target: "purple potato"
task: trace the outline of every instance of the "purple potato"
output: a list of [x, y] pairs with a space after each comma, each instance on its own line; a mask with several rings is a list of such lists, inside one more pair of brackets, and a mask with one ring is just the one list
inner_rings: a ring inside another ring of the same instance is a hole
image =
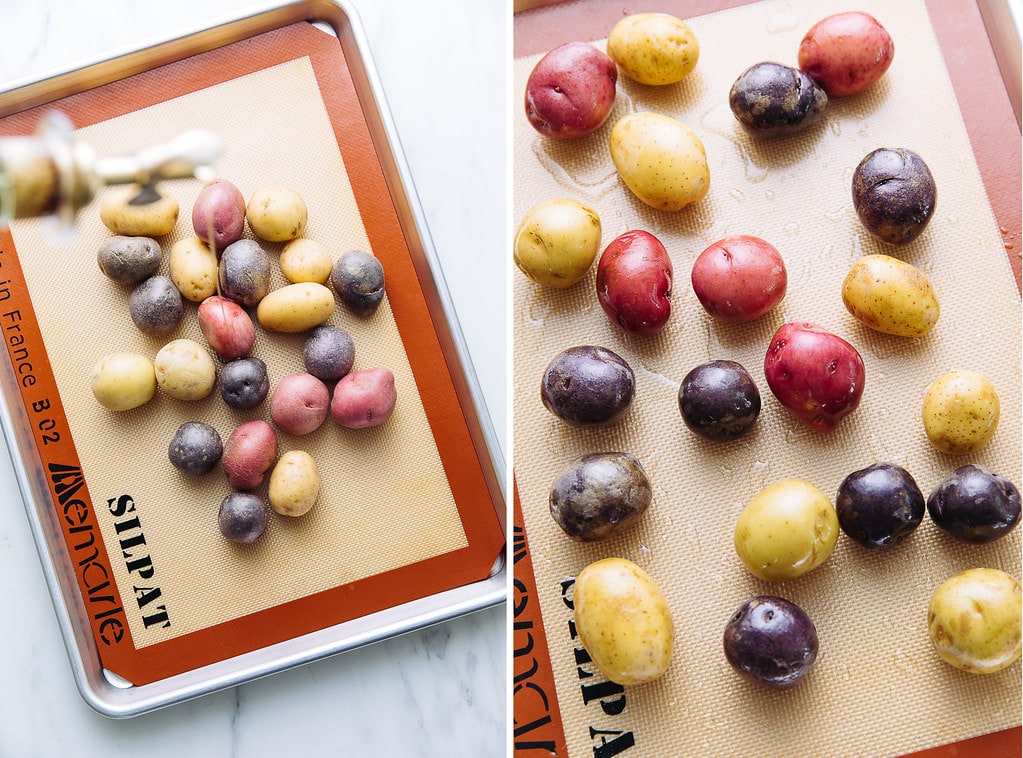
[[134, 289], [129, 298], [129, 309], [130, 315], [137, 328], [145, 334], [156, 336], [165, 335], [175, 330], [183, 318], [184, 310], [180, 292], [169, 277], [158, 275], [146, 279]]
[[218, 276], [221, 295], [245, 307], [254, 307], [269, 293], [271, 265], [269, 255], [255, 240], [243, 238], [227, 246], [222, 253], [218, 270]]
[[268, 509], [258, 496], [245, 492], [232, 492], [223, 499], [218, 514], [218, 524], [223, 535], [230, 541], [241, 544], [249, 544], [255, 542], [264, 532], [268, 522]]
[[214, 427], [206, 423], [193, 421], [182, 424], [176, 432], [169, 446], [168, 455], [170, 462], [178, 469], [188, 474], [199, 475], [209, 473], [221, 458], [223, 451], [223, 444], [220, 436]]
[[540, 390], [542, 403], [551, 413], [572, 426], [589, 426], [609, 423], [618, 419], [626, 412], [633, 398], [635, 386], [634, 372], [625, 360], [611, 350], [602, 347], [585, 345], [568, 348], [557, 355], [547, 367], [542, 377]]
[[237, 359], [223, 364], [220, 375], [220, 394], [225, 403], [230, 407], [241, 410], [247, 410], [257, 407], [267, 397], [270, 387], [270, 381], [266, 365], [261, 359], [253, 357]]
[[699, 365], [690, 371], [681, 382], [678, 394], [678, 403], [683, 420], [688, 428], [700, 436], [713, 441], [729, 441], [739, 438], [750, 431], [758, 418], [761, 408], [761, 397], [754, 380], [742, 365], [734, 361], [718, 360]]
[[895, 547], [913, 532], [921, 523], [925, 510], [925, 500], [913, 477], [903, 468], [894, 464], [881, 462], [851, 473], [840, 484], [836, 498], [835, 505], [840, 527], [851, 539], [864, 547], [883, 550]]
[[760, 137], [777, 137], [798, 133], [822, 121], [828, 105], [828, 94], [806, 73], [795, 68], [772, 62], [762, 62], [749, 67], [734, 81], [729, 94], [729, 104], [734, 116], [749, 134]]
[[586, 542], [603, 540], [626, 529], [642, 516], [651, 503], [652, 491], [646, 475], [639, 461], [629, 454], [617, 452], [585, 454], [565, 469], [554, 482], [549, 499], [550, 513], [555, 521], [569, 537], [577, 541]]
[[723, 643], [726, 658], [735, 671], [748, 680], [775, 690], [789, 690], [807, 675], [817, 657], [819, 643], [816, 629], [811, 619], [797, 604], [783, 598], [771, 596], [762, 596], [749, 599], [735, 612], [725, 627]]
[[342, 302], [360, 315], [371, 315], [377, 308], [385, 293], [385, 283], [384, 272], [381, 262], [372, 254], [361, 251], [348, 251], [341, 255], [331, 270], [330, 281]]
[[969, 543], [982, 544], [1000, 539], [1015, 529], [1019, 522], [1021, 513], [1021, 503], [1019, 491], [1011, 481], [982, 465], [969, 464], [956, 469], [932, 491], [927, 500], [927, 510], [934, 524], [955, 538]]
[[936, 184], [926, 163], [913, 151], [901, 148], [878, 148], [863, 158], [853, 173], [852, 190], [854, 207], [861, 221], [870, 234], [883, 241], [895, 245], [904, 245], [913, 241], [921, 234], [933, 215], [936, 202]]
[[303, 361], [308, 373], [324, 381], [332, 381], [340, 379], [350, 372], [354, 363], [354, 343], [349, 333], [338, 327], [322, 325], [314, 328], [306, 338], [303, 348]]

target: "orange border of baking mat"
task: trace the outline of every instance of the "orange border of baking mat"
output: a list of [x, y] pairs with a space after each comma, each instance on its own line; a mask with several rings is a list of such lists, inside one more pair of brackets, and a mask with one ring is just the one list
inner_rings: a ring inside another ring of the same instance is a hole
[[[90, 621], [104, 667], [140, 686], [430, 595], [486, 579], [504, 546], [504, 533], [494, 503], [500, 501], [497, 484], [488, 477], [456, 390], [457, 380], [445, 358], [444, 347], [429, 310], [344, 53], [338, 40], [306, 23], [296, 23], [1, 119], [0, 134], [30, 134], [44, 111], [58, 106], [80, 128], [301, 57], [309, 57], [339, 146], [371, 246], [388, 271], [388, 298], [468, 541], [466, 547], [136, 650], [124, 620], [120, 642], [111, 642], [111, 632], [116, 631], [116, 603], [108, 603], [99, 611], [90, 610]], [[40, 383], [21, 394], [30, 417], [33, 397], [51, 398], [51, 414], [67, 430], [49, 362], [41, 366], [45, 349], [17, 260], [11, 235], [6, 228], [0, 235], [0, 250], [12, 297], [4, 305], [22, 310], [22, 326]], [[66, 511], [60, 497], [67, 482], [51, 484], [54, 505], [69, 549], [89, 529], [100, 534], [88, 498], [79, 490], [74, 496], [83, 502], [73, 514]], [[35, 443], [44, 464], [77, 465], [77, 455], [67, 432], [60, 446], [48, 445], [34, 426]], [[94, 602], [99, 591], [98, 574], [80, 566], [75, 571], [82, 597]], [[103, 570], [103, 554], [89, 564]]]
[[[1018, 290], [1021, 286], [1021, 147], [1020, 132], [978, 8], [975, 3], [925, 0], [953, 85], [994, 215], [998, 222]], [[515, 756], [568, 756], [538, 602], [532, 601], [537, 591], [517, 493], [514, 502], [514, 629], [513, 746]], [[686, 19], [746, 4], [746, 0], [647, 0], [642, 8], [629, 6], [619, 0], [568, 0], [515, 13], [513, 46], [515, 59], [541, 53], [571, 39], [603, 39], [618, 19], [633, 12], [666, 12]], [[1023, 729], [1019, 726], [911, 754], [905, 758], [1013, 758], [1023, 755]]]

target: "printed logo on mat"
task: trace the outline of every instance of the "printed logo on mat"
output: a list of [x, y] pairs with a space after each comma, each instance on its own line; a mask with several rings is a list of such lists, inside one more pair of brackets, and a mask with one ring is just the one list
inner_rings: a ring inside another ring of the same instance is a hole
[[567, 616], [567, 634], [573, 648], [576, 672], [580, 685], [579, 694], [586, 708], [589, 734], [594, 758], [608, 758], [619, 755], [635, 746], [635, 734], [621, 723], [626, 710], [627, 699], [624, 687], [608, 680], [599, 672], [578, 638], [574, 620], [573, 594], [575, 579], [571, 578], [560, 582], [560, 592], [564, 607], [570, 612]]
[[[90, 617], [97, 626], [97, 638], [107, 646], [117, 645], [124, 639], [127, 623], [124, 608], [107, 564], [100, 550], [101, 537], [92, 518], [81, 467], [50, 462], [47, 468], [62, 517], [67, 525], [72, 559], [85, 592], [84, 597]], [[113, 517], [122, 559], [134, 580], [132, 590], [145, 627], [170, 628], [170, 618], [159, 587], [154, 585], [155, 571], [133, 498], [125, 494], [107, 500], [108, 510]]]

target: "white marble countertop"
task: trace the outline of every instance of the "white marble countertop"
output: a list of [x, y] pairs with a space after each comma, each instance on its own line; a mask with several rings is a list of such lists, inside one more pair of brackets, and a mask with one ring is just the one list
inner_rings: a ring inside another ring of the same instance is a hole
[[[489, 609], [128, 720], [111, 720], [92, 711], [78, 696], [7, 453], [0, 453], [0, 588], [8, 621], [0, 631], [0, 756], [109, 755], [261, 757], [301, 754], [311, 756], [504, 756], [507, 742], [506, 614], [503, 606]], [[352, 0], [363, 26], [497, 434], [507, 456], [505, 312], [507, 190], [505, 64], [510, 54], [507, 36], [509, 14], [504, 3], [454, 0], [439, 15], [437, 6], [417, 0]], [[0, 51], [0, 90], [14, 82], [95, 60], [136, 45], [195, 30], [273, 4], [248, 0], [177, 0], [158, 4], [131, 0], [0, 0], [0, 25], [6, 36]]]

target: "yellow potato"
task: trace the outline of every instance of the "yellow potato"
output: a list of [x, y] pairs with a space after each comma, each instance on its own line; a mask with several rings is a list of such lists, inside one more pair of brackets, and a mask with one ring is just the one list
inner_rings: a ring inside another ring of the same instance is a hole
[[92, 390], [98, 402], [107, 409], [115, 411], [131, 410], [145, 404], [154, 396], [157, 385], [153, 362], [147, 357], [138, 353], [126, 352], [117, 352], [103, 356], [94, 367], [91, 379]]
[[288, 187], [267, 186], [258, 189], [251, 195], [246, 207], [246, 218], [250, 228], [256, 236], [267, 241], [282, 242], [298, 238], [304, 233], [308, 219], [308, 211], [305, 201], [298, 192]]
[[194, 236], [179, 240], [171, 248], [168, 259], [169, 274], [170, 278], [183, 297], [192, 302], [201, 302], [207, 298], [217, 294], [218, 264], [216, 253], [202, 240]]
[[280, 266], [283, 274], [291, 283], [306, 282], [315, 282], [324, 285], [330, 277], [333, 265], [332, 257], [325, 247], [314, 240], [306, 238], [300, 238], [288, 242], [284, 247], [280, 256]]
[[592, 563], [583, 569], [576, 578], [573, 599], [575, 624], [580, 640], [598, 669], [610, 680], [622, 685], [637, 685], [654, 680], [665, 672], [670, 661], [674, 639], [674, 623], [662, 591], [643, 569], [627, 559], [608, 558]]
[[641, 112], [626, 115], [612, 127], [610, 138], [611, 157], [621, 179], [638, 198], [652, 207], [667, 211], [678, 211], [703, 198], [709, 190], [710, 176], [705, 148], [698, 136], [682, 123], [666, 115], [650, 112]]
[[320, 487], [320, 477], [314, 460], [309, 453], [299, 450], [291, 450], [286, 452], [279, 458], [270, 475], [268, 486], [268, 497], [273, 510], [282, 515], [296, 517], [306, 514], [314, 505], [318, 496]]
[[131, 201], [139, 196], [140, 187], [136, 185], [126, 185], [109, 189], [104, 193], [100, 206], [100, 218], [104, 225], [114, 234], [132, 237], [157, 237], [165, 235], [172, 231], [177, 221], [179, 212], [179, 202], [171, 196], [157, 195], [153, 191], [152, 201], [135, 204]]
[[299, 282], [272, 291], [262, 299], [257, 307], [257, 320], [262, 327], [270, 331], [289, 333], [302, 332], [324, 323], [329, 319], [333, 312], [335, 305], [333, 292], [326, 286], [313, 282]]
[[693, 30], [684, 21], [669, 14], [648, 12], [632, 14], [621, 19], [613, 28], [608, 38], [607, 49], [608, 54], [622, 72], [631, 79], [646, 85], [665, 85], [677, 83], [687, 76], [696, 66], [699, 56], [699, 45]]
[[940, 306], [934, 290], [926, 275], [913, 265], [888, 255], [876, 254], [863, 256], [852, 265], [842, 285], [842, 297], [847, 310], [859, 321], [874, 330], [891, 335], [913, 337], [923, 336], [933, 328], [940, 316]]
[[1020, 582], [1002, 570], [986, 568], [974, 568], [962, 572], [946, 580], [932, 595], [928, 610], [928, 625], [931, 641], [939, 657], [956, 668], [976, 674], [994, 673], [1008, 667], [1021, 657], [1021, 624], [1023, 617]]
[[966, 370], [952, 370], [936, 379], [926, 391], [923, 402], [922, 415], [925, 432], [932, 446], [939, 451], [951, 455], [966, 455], [978, 450], [990, 441], [996, 431], [1000, 415], [1000, 401], [995, 388], [987, 378], [978, 372]]
[[798, 479], [786, 479], [766, 487], [748, 503], [741, 513], [735, 527], [734, 542], [736, 551], [748, 570], [757, 577], [766, 581], [781, 581], [797, 577], [821, 565], [832, 554], [840, 532], [836, 510], [827, 496], [811, 483]]
[[594, 210], [572, 199], [557, 198], [541, 202], [529, 209], [520, 223], [514, 239], [514, 260], [518, 268], [530, 279], [539, 284], [556, 288], [567, 288], [579, 281], [588, 271], [600, 249], [601, 237], [601, 221]]
[[216, 366], [210, 355], [203, 346], [193, 340], [183, 338], [172, 341], [163, 346], [154, 359], [157, 386], [168, 396], [181, 400], [197, 400], [207, 397], [213, 390], [216, 380]]

